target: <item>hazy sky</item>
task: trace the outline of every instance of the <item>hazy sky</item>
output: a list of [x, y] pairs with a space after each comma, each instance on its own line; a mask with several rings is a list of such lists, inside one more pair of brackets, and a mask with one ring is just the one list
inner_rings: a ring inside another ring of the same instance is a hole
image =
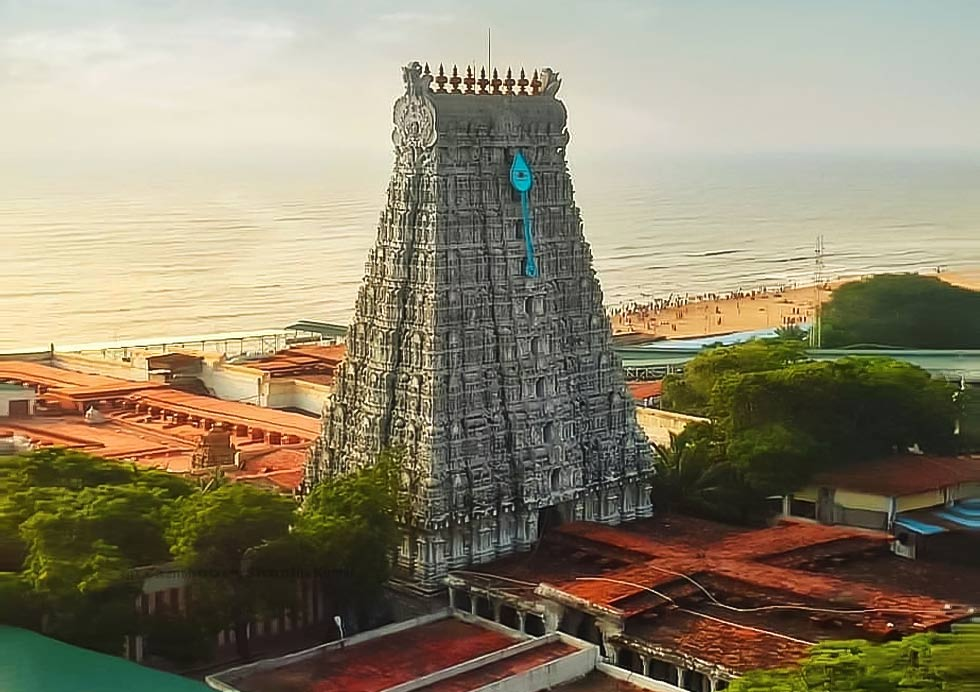
[[980, 149], [980, 3], [976, 0], [773, 0], [607, 0], [592, 2], [569, 0], [450, 2], [182, 0], [0, 0], [0, 166], [96, 157], [140, 159], [162, 155], [257, 157], [275, 153], [315, 155], [336, 149], [373, 155], [388, 153], [392, 101], [402, 90], [400, 66], [411, 60], [464, 63], [486, 59], [486, 27], [492, 24], [496, 65], [552, 66], [561, 72], [576, 152], [738, 151]]

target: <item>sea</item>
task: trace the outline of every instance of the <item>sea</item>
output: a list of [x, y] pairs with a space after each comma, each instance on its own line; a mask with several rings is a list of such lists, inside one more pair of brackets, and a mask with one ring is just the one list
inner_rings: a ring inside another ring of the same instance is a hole
[[[199, 163], [176, 158], [157, 165], [145, 162], [86, 165], [85, 161], [32, 169], [5, 170], [0, 159], [0, 349], [13, 349], [278, 328], [299, 320], [348, 321], [384, 202], [391, 156], [319, 153], [265, 162], [257, 158]], [[680, 295], [812, 282], [816, 271], [815, 242], [823, 236], [823, 277], [980, 266], [980, 155], [907, 154], [599, 155], [570, 161], [578, 204], [608, 306]]]

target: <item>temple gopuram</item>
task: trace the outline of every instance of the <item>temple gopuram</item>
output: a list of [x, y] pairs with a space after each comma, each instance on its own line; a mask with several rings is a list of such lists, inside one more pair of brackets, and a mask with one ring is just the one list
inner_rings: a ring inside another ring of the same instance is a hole
[[348, 334], [346, 357], [337, 372], [334, 394], [323, 410], [321, 433], [311, 449], [303, 482], [307, 490], [323, 479], [374, 463], [383, 448], [401, 448], [406, 465], [403, 480], [411, 511], [398, 562], [412, 580], [426, 588], [440, 586], [449, 571], [529, 549], [546, 527], [565, 521], [584, 520], [613, 524], [650, 515], [650, 446], [636, 422], [634, 405], [612, 347], [610, 327], [566, 162], [567, 112], [557, 95], [561, 81], [555, 71], [482, 73], [436, 70], [413, 63], [403, 69], [405, 92], [394, 104], [394, 170]]

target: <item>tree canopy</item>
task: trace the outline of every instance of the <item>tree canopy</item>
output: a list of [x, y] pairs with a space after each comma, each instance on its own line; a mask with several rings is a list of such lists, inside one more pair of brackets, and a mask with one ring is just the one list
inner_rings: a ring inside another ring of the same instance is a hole
[[779, 494], [795, 490], [817, 471], [901, 453], [916, 444], [925, 452], [948, 453], [956, 448], [955, 425], [959, 410], [952, 386], [931, 377], [926, 371], [907, 363], [887, 358], [850, 358], [817, 362], [806, 359], [802, 344], [781, 340], [760, 340], [732, 346], [711, 348], [695, 357], [681, 376], [672, 375], [664, 382], [664, 407], [712, 419], [698, 434], [710, 443], [703, 450], [713, 450], [714, 462], [728, 464], [722, 477], [730, 478], [734, 469], [737, 479], [762, 495]]
[[951, 285], [937, 278], [910, 274], [885, 274], [846, 284], [836, 289], [822, 310], [822, 346], [827, 347], [841, 347], [855, 345], [871, 345], [939, 349], [980, 349], [980, 292]]
[[290, 498], [246, 484], [232, 483], [184, 497], [177, 501], [166, 535], [173, 555], [192, 577], [196, 607], [214, 633], [231, 623], [235, 630], [239, 656], [247, 659], [250, 655], [248, 624], [259, 615], [282, 610], [295, 603], [296, 576], [280, 569], [273, 570], [264, 553], [276, 549], [276, 543], [288, 540], [295, 504]]
[[124, 635], [136, 632], [138, 622], [132, 605], [140, 584], [131, 577], [134, 568], [168, 560], [170, 553], [164, 535], [173, 501], [192, 492], [194, 487], [184, 480], [160, 472], [140, 470], [131, 465], [107, 461], [74, 450], [48, 449], [0, 459], [0, 569], [8, 570], [6, 596], [25, 605], [24, 613], [45, 614], [49, 634], [99, 650], [119, 653]]
[[[147, 633], [152, 651], [186, 663], [206, 653], [217, 631], [234, 626], [240, 655], [248, 657], [247, 623], [263, 616], [296, 610], [300, 578], [312, 578], [324, 597], [358, 606], [371, 601], [390, 573], [391, 559], [399, 540], [401, 455], [385, 451], [375, 465], [322, 483], [300, 508], [293, 499], [249, 484], [231, 483], [218, 476], [197, 481], [64, 449], [46, 449], [0, 459], [0, 622], [35, 628], [67, 641], [110, 653], [120, 653], [125, 634]], [[189, 573], [194, 607], [189, 613], [163, 612], [141, 617], [133, 605], [142, 585], [143, 567], [165, 564], [174, 559]]]
[[916, 692], [966, 691], [980, 689], [980, 625], [959, 625], [949, 634], [932, 633], [916, 634], [898, 641], [878, 644], [860, 640], [823, 642], [814, 647], [799, 668], [754, 671], [735, 680], [728, 689], [732, 692], [805, 692], [831, 690], [838, 692], [883, 692], [897, 690]]
[[346, 475], [329, 478], [319, 484], [306, 498], [297, 519], [295, 534], [308, 550], [308, 557], [322, 574], [328, 575], [337, 597], [363, 602], [372, 598], [389, 576], [394, 552], [402, 536], [399, 520], [405, 505], [402, 495], [401, 477], [404, 471], [403, 454], [397, 450], [384, 450], [375, 464]]

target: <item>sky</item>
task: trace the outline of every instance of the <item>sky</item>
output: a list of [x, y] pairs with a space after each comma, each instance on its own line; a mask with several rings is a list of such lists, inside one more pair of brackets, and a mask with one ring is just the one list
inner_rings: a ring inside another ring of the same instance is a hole
[[215, 0], [0, 0], [0, 167], [62, 164], [72, 161], [148, 161], [170, 157], [256, 160], [276, 156], [317, 157], [328, 151], [368, 157], [390, 156], [391, 104], [402, 91], [401, 66], [414, 59], [435, 64], [485, 62], [488, 27], [492, 27], [492, 53], [495, 66], [553, 67], [561, 73], [574, 147], [583, 156], [632, 153], [644, 156], [667, 152], [980, 151], [980, 3], [975, 0], [713, 0], [531, 0], [383, 2], [379, 1]]

